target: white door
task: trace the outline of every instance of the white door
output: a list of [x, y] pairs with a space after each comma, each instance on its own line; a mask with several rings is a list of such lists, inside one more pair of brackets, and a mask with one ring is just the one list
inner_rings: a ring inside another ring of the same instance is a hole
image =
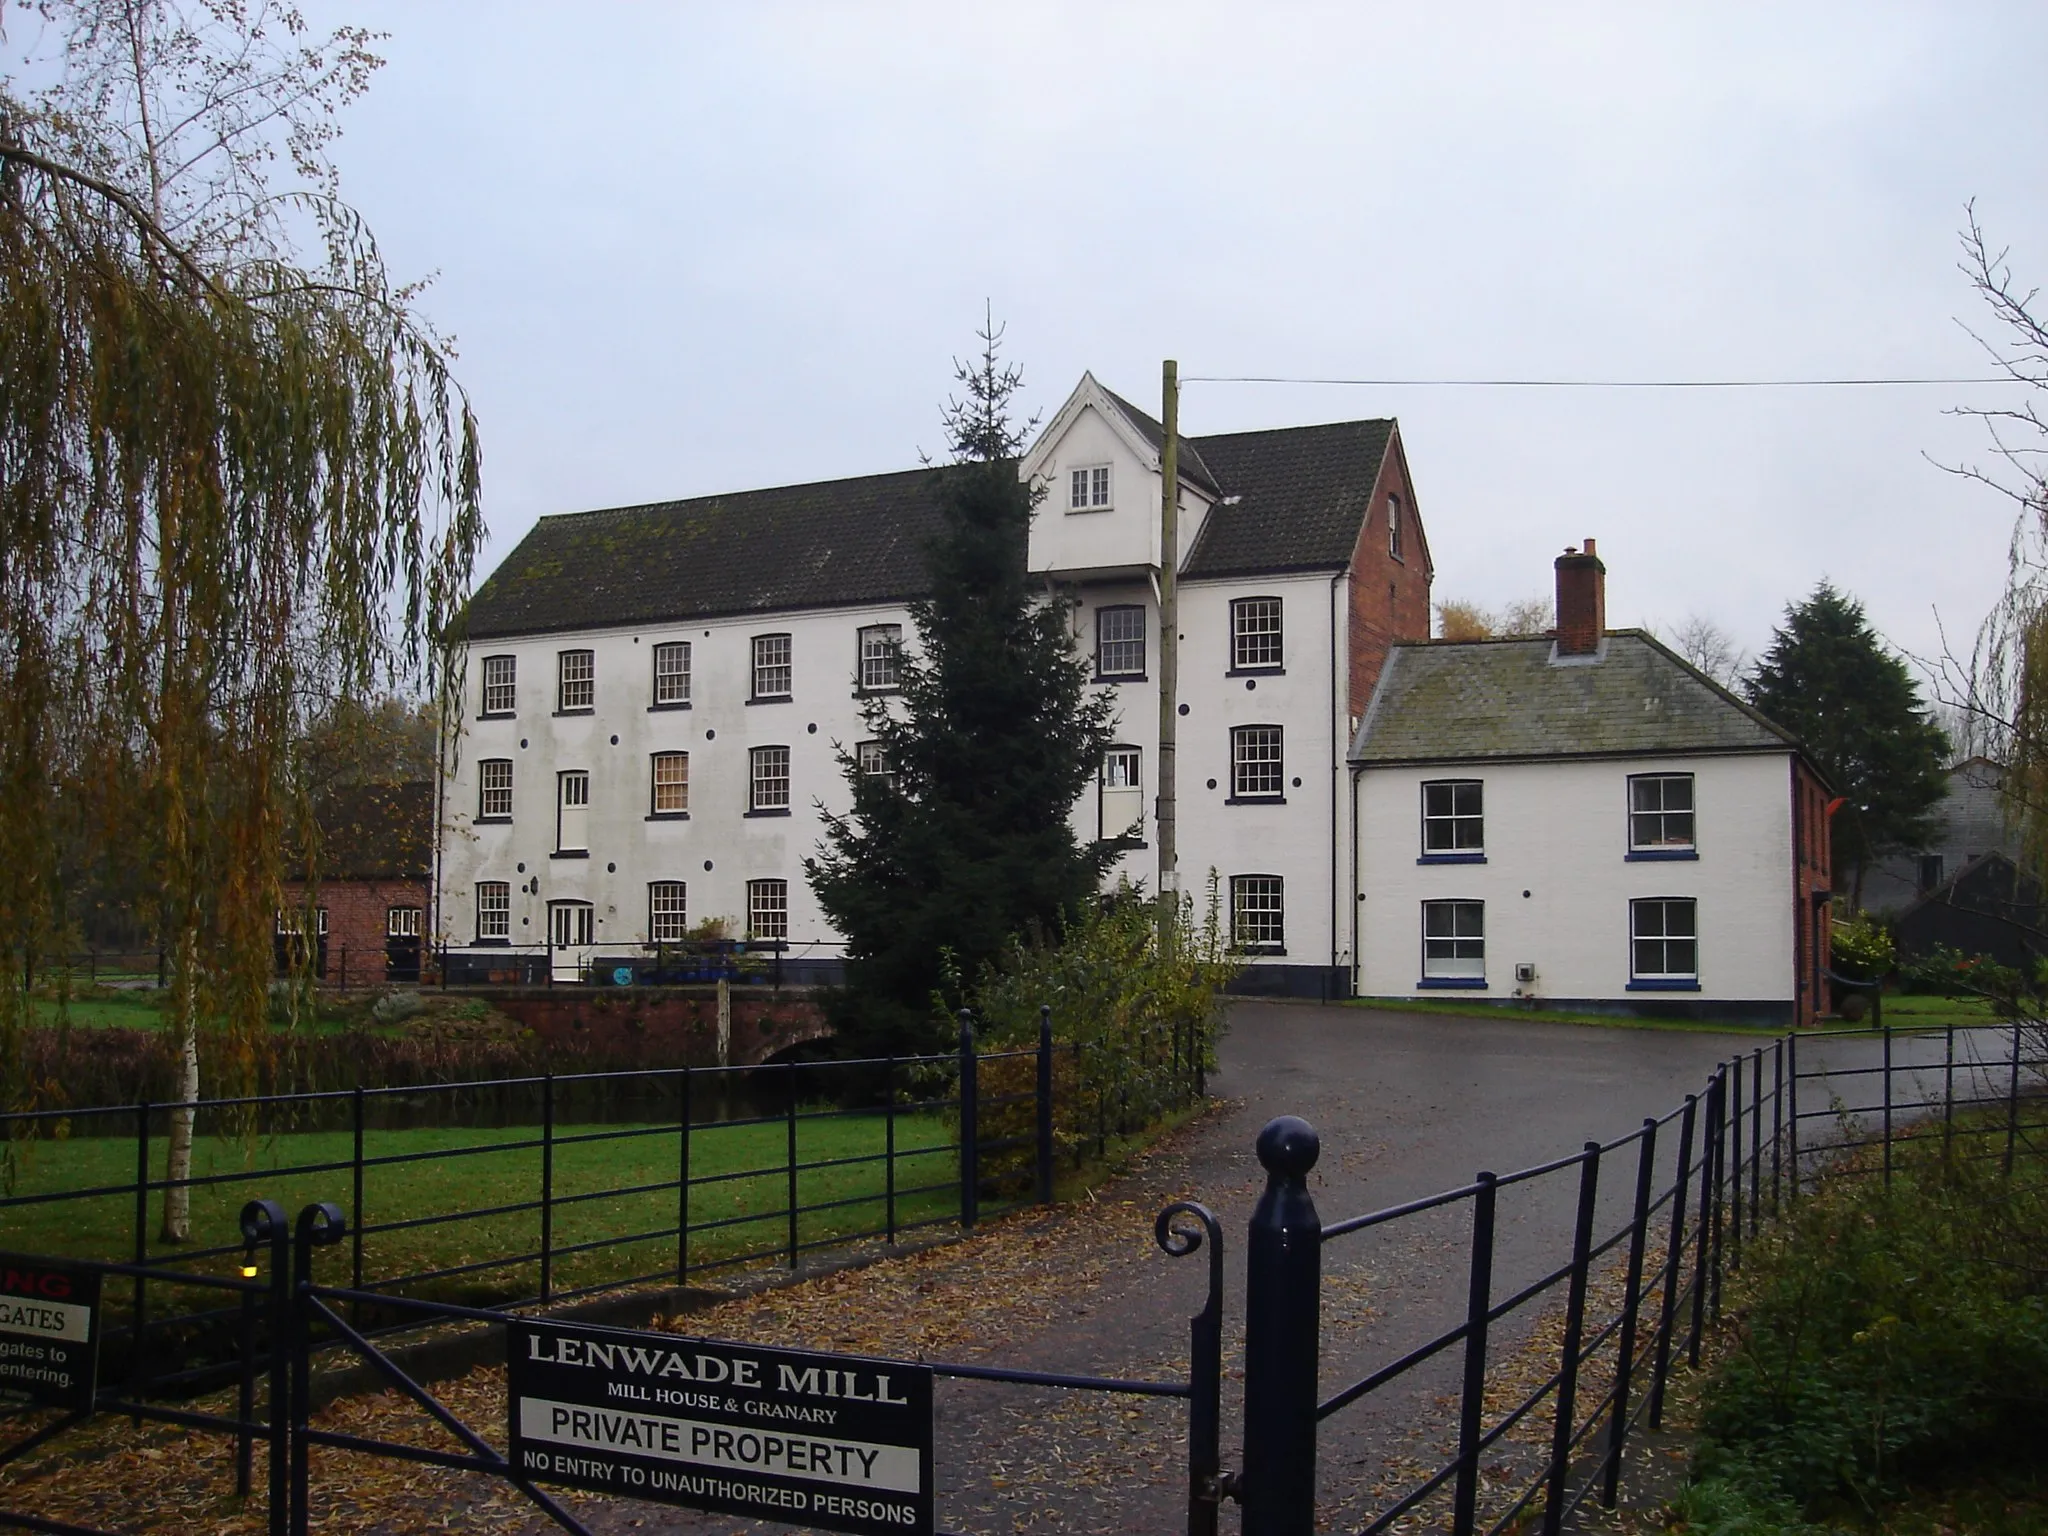
[[589, 775], [587, 771], [578, 770], [558, 774], [558, 825], [557, 852], [586, 852], [588, 847], [587, 828], [590, 797]]
[[594, 907], [591, 903], [572, 901], [549, 903], [549, 930], [553, 981], [577, 983], [594, 944]]

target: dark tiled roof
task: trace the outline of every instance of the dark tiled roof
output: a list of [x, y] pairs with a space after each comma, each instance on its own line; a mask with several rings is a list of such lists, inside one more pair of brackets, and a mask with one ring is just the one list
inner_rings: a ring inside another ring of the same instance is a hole
[[434, 830], [433, 784], [426, 782], [351, 784], [326, 791], [314, 810], [322, 841], [321, 876], [323, 880], [429, 880]]
[[[1176, 472], [1186, 481], [1212, 493], [1219, 492], [1219, 488], [1200, 451], [1196, 440], [1183, 435], [1180, 442]], [[1118, 407], [1155, 453], [1163, 452], [1165, 433], [1163, 424], [1120, 396], [1104, 388], [1103, 392]]]
[[1609, 631], [1599, 661], [1552, 664], [1550, 638], [1394, 645], [1352, 749], [1352, 761], [1368, 765], [1428, 761], [1797, 750], [1797, 739], [1719, 687], [1641, 631]]
[[924, 546], [939, 525], [935, 487], [938, 470], [926, 469], [543, 518], [472, 598], [467, 635], [473, 640], [598, 626], [662, 623], [675, 619], [907, 600], [925, 591]]
[[[925, 593], [924, 548], [938, 528], [937, 470], [926, 469], [543, 518], [472, 597], [466, 635], [473, 640], [751, 613], [907, 601]], [[1183, 569], [1188, 578], [1346, 567], [1394, 426], [1389, 419], [1184, 439], [1181, 463], [1191, 481], [1240, 499], [1213, 507]], [[1162, 429], [1150, 416], [1111, 396], [1156, 447]]]
[[1296, 428], [1207, 436], [1197, 439], [1202, 456], [1226, 494], [1241, 498], [1214, 506], [1183, 570], [1189, 579], [1292, 570], [1339, 570], [1349, 565], [1394, 428], [1392, 419], [1378, 419]]

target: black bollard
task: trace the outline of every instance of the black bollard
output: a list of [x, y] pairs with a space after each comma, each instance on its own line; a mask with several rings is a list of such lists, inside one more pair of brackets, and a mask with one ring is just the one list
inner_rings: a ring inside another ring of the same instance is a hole
[[1256, 1151], [1269, 1180], [1251, 1220], [1248, 1241], [1244, 1461], [1241, 1491], [1244, 1536], [1308, 1536], [1315, 1530], [1315, 1476], [1321, 1223], [1304, 1181], [1320, 1153], [1315, 1129], [1295, 1116], [1272, 1120], [1259, 1135]]

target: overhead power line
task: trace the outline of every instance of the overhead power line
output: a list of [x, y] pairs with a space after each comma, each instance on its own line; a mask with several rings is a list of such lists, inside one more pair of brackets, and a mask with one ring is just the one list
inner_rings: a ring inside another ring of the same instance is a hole
[[1551, 378], [1360, 378], [1269, 376], [1254, 375], [1228, 376], [1182, 375], [1181, 383], [1265, 384], [1416, 388], [1431, 387], [1606, 389], [1753, 389], [1842, 387], [1975, 386], [2023, 382], [2007, 376], [1973, 377], [1834, 377], [1766, 379], [1573, 379]]

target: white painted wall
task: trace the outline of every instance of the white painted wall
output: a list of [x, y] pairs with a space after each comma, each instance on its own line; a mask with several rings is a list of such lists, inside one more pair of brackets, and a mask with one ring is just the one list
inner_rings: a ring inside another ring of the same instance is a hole
[[[819, 802], [841, 811], [851, 802], [833, 748], [865, 738], [854, 684], [858, 629], [879, 622], [909, 625], [901, 608], [851, 608], [634, 630], [608, 630], [476, 644], [467, 667], [467, 715], [443, 807], [440, 937], [460, 947], [475, 938], [475, 883], [481, 879], [512, 882], [511, 944], [542, 944], [548, 900], [588, 900], [595, 904], [598, 945], [630, 948], [647, 940], [649, 881], [686, 881], [688, 921], [727, 915], [744, 932], [747, 881], [768, 877], [788, 880], [791, 956], [837, 955], [840, 949], [803, 880], [801, 861], [820, 841]], [[585, 768], [592, 774], [587, 859], [555, 859], [556, 773]], [[749, 749], [770, 744], [791, 750], [791, 808], [788, 816], [749, 817]], [[749, 705], [753, 636], [778, 632], [792, 635], [792, 700]], [[690, 753], [689, 820], [650, 820], [653, 753], [672, 749]], [[692, 707], [653, 710], [653, 646], [674, 639], [692, 645]], [[595, 651], [595, 710], [588, 716], [554, 714], [557, 653], [577, 647]], [[477, 825], [479, 760], [502, 757], [514, 763], [514, 815], [511, 825]], [[517, 659], [518, 712], [514, 719], [479, 719], [484, 656], [509, 655]], [[520, 887], [538, 876], [537, 895]]]
[[[468, 709], [444, 801], [438, 938], [461, 948], [476, 938], [475, 883], [500, 879], [512, 884], [511, 945], [544, 944], [549, 900], [592, 901], [599, 949], [626, 952], [647, 941], [649, 882], [684, 880], [689, 923], [726, 915], [744, 932], [748, 880], [787, 880], [791, 957], [839, 958], [843, 945], [817, 908], [801, 869], [822, 833], [816, 802], [841, 812], [850, 802], [832, 747], [865, 737], [854, 687], [857, 630], [872, 623], [900, 623], [916, 642], [901, 608], [851, 608], [634, 630], [606, 630], [475, 645], [467, 661]], [[1219, 874], [1226, 926], [1232, 874], [1278, 875], [1285, 881], [1286, 951], [1255, 964], [1321, 967], [1349, 963], [1347, 638], [1349, 589], [1322, 574], [1183, 584], [1180, 592], [1179, 871], [1201, 914], [1209, 870]], [[1049, 482], [1031, 532], [1030, 567], [1080, 584], [1076, 647], [1093, 665], [1096, 609], [1125, 602], [1146, 608], [1147, 664], [1145, 680], [1110, 684], [1119, 709], [1118, 741], [1140, 747], [1146, 848], [1125, 854], [1111, 872], [1156, 889], [1159, 635], [1155, 591], [1143, 568], [1158, 563], [1160, 476], [1085, 385], [1026, 465]], [[1285, 731], [1285, 804], [1230, 804], [1230, 729], [1276, 723]], [[1283, 600], [1284, 672], [1231, 676], [1230, 601], [1253, 595]], [[749, 748], [764, 744], [791, 748], [792, 806], [788, 817], [747, 817]], [[794, 671], [792, 702], [748, 705], [753, 636], [790, 632]], [[588, 859], [555, 859], [557, 772], [589, 770]], [[678, 639], [692, 644], [692, 708], [651, 711], [653, 646]], [[690, 820], [650, 820], [652, 753], [690, 752]], [[595, 713], [560, 717], [555, 712], [556, 654], [579, 647], [595, 651]], [[515, 813], [511, 825], [477, 825], [481, 759], [512, 759]], [[517, 658], [518, 711], [515, 719], [480, 719], [484, 656]], [[1113, 469], [1112, 509], [1069, 513], [1069, 470], [1105, 463]], [[1181, 559], [1194, 544], [1208, 505], [1198, 491], [1184, 490]], [[1083, 840], [1100, 836], [1100, 797], [1093, 786], [1076, 806], [1072, 825]]]
[[[476, 938], [475, 885], [485, 879], [512, 884], [511, 944], [543, 944], [549, 900], [593, 902], [598, 947], [626, 951], [647, 941], [649, 882], [685, 881], [689, 922], [724, 915], [743, 932], [748, 880], [788, 880], [792, 957], [838, 958], [842, 944], [815, 904], [801, 869], [822, 835], [817, 803], [843, 811], [850, 801], [832, 749], [865, 737], [853, 681], [858, 630], [876, 622], [909, 625], [902, 608], [861, 608], [478, 643], [469, 659], [460, 752], [444, 798], [439, 939], [462, 947]], [[1287, 953], [1257, 964], [1326, 965], [1349, 943], [1340, 921], [1333, 945], [1331, 863], [1344, 846], [1349, 810], [1331, 707], [1331, 583], [1321, 576], [1183, 586], [1180, 737], [1180, 870], [1199, 901], [1212, 866], [1225, 881], [1233, 874], [1279, 874], [1287, 883]], [[1093, 658], [1095, 611], [1106, 603], [1141, 603], [1147, 610], [1147, 680], [1108, 685], [1120, 709], [1119, 741], [1140, 747], [1146, 849], [1123, 855], [1113, 873], [1156, 887], [1158, 613], [1147, 581], [1089, 584], [1076, 617], [1080, 651]], [[1229, 804], [1229, 730], [1236, 724], [1280, 724], [1285, 732], [1286, 804]], [[1229, 601], [1240, 596], [1281, 597], [1285, 673], [1230, 677]], [[792, 810], [787, 817], [748, 817], [748, 749], [766, 744], [791, 748]], [[557, 773], [580, 769], [591, 773], [586, 859], [555, 858]], [[749, 705], [753, 637], [780, 631], [792, 635], [793, 700]], [[690, 753], [689, 820], [650, 820], [653, 753], [676, 749]], [[692, 644], [692, 707], [653, 710], [653, 646], [678, 639]], [[582, 647], [595, 652], [595, 709], [591, 715], [555, 714], [557, 654]], [[514, 812], [510, 825], [478, 824], [480, 761], [512, 760]], [[480, 719], [484, 656], [516, 658], [517, 716]], [[1074, 808], [1075, 833], [1086, 840], [1099, 836], [1099, 799], [1093, 787]], [[1345, 600], [1335, 602], [1340, 658]], [[1330, 822], [1333, 782], [1341, 824]]]
[[[1657, 895], [1697, 899], [1701, 991], [1661, 995], [1705, 1000], [1790, 1002], [1795, 994], [1792, 907], [1793, 856], [1789, 757], [1777, 754], [1366, 769], [1358, 778], [1360, 994], [1371, 996], [1435, 996], [1415, 984], [1421, 976], [1421, 902], [1440, 899], [1483, 900], [1486, 915], [1486, 997], [1513, 997], [1515, 963], [1535, 962], [1539, 998], [1638, 1001], [1661, 994], [1629, 990], [1629, 901]], [[1627, 779], [1632, 773], [1689, 772], [1695, 775], [1697, 861], [1630, 862], [1627, 853]], [[1440, 778], [1477, 778], [1485, 782], [1485, 863], [1420, 865], [1421, 783]]]
[[[1087, 580], [1089, 573], [1125, 572], [1133, 574], [1159, 565], [1161, 484], [1153, 455], [1135, 450], [1129, 433], [1105, 414], [1114, 407], [1079, 403], [1058, 438], [1051, 438], [1034, 449], [1026, 470], [1041, 476], [1046, 488], [1031, 534], [1027, 559], [1029, 570]], [[1111, 469], [1113, 505], [1108, 509], [1070, 510], [1070, 477], [1072, 469], [1108, 465]], [[1177, 541], [1183, 560], [1199, 531], [1208, 505], [1204, 494], [1183, 482]]]
[[[1332, 907], [1342, 910], [1348, 873], [1339, 863], [1333, 904], [1332, 865], [1348, 846], [1349, 818], [1343, 698], [1331, 696], [1333, 605], [1339, 683], [1349, 676], [1344, 660], [1348, 599], [1340, 584], [1334, 604], [1328, 575], [1185, 583], [1180, 588], [1179, 699], [1188, 712], [1177, 717], [1178, 867], [1201, 916], [1209, 870], [1219, 875], [1227, 924], [1230, 875], [1280, 875], [1286, 882], [1286, 955], [1258, 957], [1256, 965], [1326, 966], [1348, 962], [1348, 932], [1340, 915], [1333, 940]], [[1082, 589], [1078, 644], [1084, 655], [1095, 655], [1095, 611], [1110, 604], [1143, 603], [1147, 612], [1147, 678], [1113, 685], [1121, 719], [1117, 741], [1142, 746], [1146, 848], [1123, 854], [1111, 875], [1157, 888], [1158, 611], [1149, 583], [1092, 583]], [[1284, 732], [1286, 803], [1230, 804], [1230, 732], [1235, 726], [1279, 724]], [[1231, 676], [1230, 605], [1235, 598], [1274, 596], [1282, 600], [1284, 673]], [[1075, 829], [1083, 838], [1097, 836], [1098, 808], [1091, 800], [1076, 808]]]

